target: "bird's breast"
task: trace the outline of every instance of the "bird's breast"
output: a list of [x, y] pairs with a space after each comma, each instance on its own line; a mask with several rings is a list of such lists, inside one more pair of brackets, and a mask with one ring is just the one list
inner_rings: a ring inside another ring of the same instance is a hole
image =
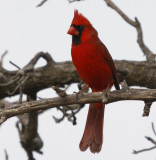
[[82, 45], [72, 46], [72, 52], [71, 50], [73, 62], [79, 75], [82, 80], [92, 88], [92, 90], [99, 91], [101, 91], [107, 88], [108, 86], [110, 89], [113, 84], [113, 77], [111, 69], [109, 65], [102, 54], [104, 54], [104, 52], [100, 50], [101, 49], [97, 47], [92, 45], [86, 44], [87, 45]]

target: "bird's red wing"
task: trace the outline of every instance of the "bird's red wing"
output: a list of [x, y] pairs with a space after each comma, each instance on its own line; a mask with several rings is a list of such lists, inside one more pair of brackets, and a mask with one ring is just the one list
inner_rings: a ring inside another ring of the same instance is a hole
[[108, 50], [105, 45], [101, 42], [101, 45], [102, 49], [104, 52], [103, 53], [105, 54], [102, 55], [105, 60], [109, 65], [111, 69], [113, 76], [114, 81], [114, 85], [116, 89], [116, 90], [120, 90], [118, 76], [117, 75], [117, 71], [113, 60]]

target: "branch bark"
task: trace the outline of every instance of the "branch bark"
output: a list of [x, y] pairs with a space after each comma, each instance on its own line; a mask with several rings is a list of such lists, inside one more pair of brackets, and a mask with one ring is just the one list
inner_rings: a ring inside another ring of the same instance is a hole
[[[0, 81], [0, 99], [4, 98], [8, 96], [12, 96], [18, 94], [19, 94], [20, 89], [20, 85], [22, 85], [23, 81], [22, 79], [26, 79], [26, 81], [24, 85], [23, 93], [28, 94], [28, 95], [35, 92], [36, 93], [41, 90], [49, 87], [53, 85], [57, 86], [62, 87], [66, 84], [70, 84], [73, 83], [78, 82], [81, 80], [80, 79], [72, 63], [73, 62], [69, 62], [55, 63], [49, 54], [41, 52], [36, 54], [28, 64], [22, 69], [15, 71], [8, 71], [5, 69], [1, 67], [0, 70], [1, 74], [0, 75], [0, 79], [4, 79]], [[34, 67], [37, 62], [39, 58], [43, 58], [47, 61], [47, 65], [43, 67], [35, 68]]]
[[[73, 83], [79, 83], [80, 79], [78, 75], [76, 70], [71, 61], [61, 62], [58, 63], [54, 62], [49, 54], [41, 52], [41, 53], [36, 54], [36, 56], [22, 69], [15, 71], [8, 71], [4, 68], [0, 68], [0, 99], [10, 96], [12, 96], [16, 95], [20, 93], [20, 86], [23, 85], [23, 79], [25, 80], [24, 85], [23, 93], [30, 95], [33, 92], [37, 93], [39, 91], [43, 89], [48, 88], [51, 86], [56, 86], [63, 87], [66, 85]], [[116, 66], [118, 71], [119, 80], [121, 81], [126, 80], [127, 84], [130, 86], [138, 86], [150, 88], [156, 88], [156, 65], [155, 63], [143, 62], [129, 61], [125, 61], [121, 60], [123, 61], [115, 61]], [[45, 58], [47, 62], [47, 65], [43, 67], [35, 68], [34, 67], [40, 57]]]
[[[43, 147], [43, 142], [39, 135], [38, 130], [38, 112], [34, 111], [35, 112], [27, 113], [23, 114], [18, 116], [19, 120], [16, 124], [17, 129], [18, 129], [20, 140], [22, 146], [26, 152], [29, 159], [30, 160], [35, 160], [33, 155], [33, 151], [37, 151], [35, 152], [42, 154], [41, 148]], [[33, 95], [27, 95], [27, 100], [28, 102], [34, 100], [36, 100], [36, 93], [31, 94]], [[21, 125], [18, 124], [20, 123]]]
[[129, 90], [122, 89], [122, 90], [110, 92], [100, 92], [86, 93], [77, 95], [77, 94], [68, 95], [64, 97], [56, 97], [54, 98], [41, 100], [23, 103], [24, 104], [19, 104], [15, 105], [10, 108], [5, 108], [0, 110], [0, 121], [1, 123], [10, 118], [21, 114], [33, 112], [39, 110], [43, 110], [60, 106], [65, 106], [75, 104], [82, 104], [98, 102], [102, 102], [106, 104], [123, 100], [138, 100], [147, 101], [151, 102], [156, 101], [156, 89], [127, 89]]

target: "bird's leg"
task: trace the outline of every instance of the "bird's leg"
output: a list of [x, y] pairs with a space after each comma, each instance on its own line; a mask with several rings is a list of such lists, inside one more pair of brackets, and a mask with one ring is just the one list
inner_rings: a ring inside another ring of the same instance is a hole
[[88, 83], [87, 85], [84, 85], [86, 86], [79, 91], [80, 92], [74, 92], [76, 91], [72, 92], [78, 95], [79, 94], [83, 94], [83, 92], [89, 88], [89, 87]]
[[84, 85], [86, 86], [79, 91], [81, 93], [82, 93], [89, 88], [89, 87], [88, 83], [87, 85]]
[[85, 85], [84, 89], [83, 87], [79, 92], [72, 92], [76, 94], [76, 100], [78, 97], [78, 95], [83, 95], [83, 92], [89, 88], [89, 85]]

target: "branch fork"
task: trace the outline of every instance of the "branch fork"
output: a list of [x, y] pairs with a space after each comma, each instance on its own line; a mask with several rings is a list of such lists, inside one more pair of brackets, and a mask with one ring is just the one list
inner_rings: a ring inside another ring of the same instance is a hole
[[141, 25], [138, 19], [135, 16], [135, 20], [130, 19], [117, 5], [110, 0], [104, 0], [108, 6], [116, 11], [127, 23], [134, 27], [135, 27], [135, 28], [137, 32], [137, 41], [140, 48], [146, 57], [147, 61], [150, 62], [154, 63], [155, 62], [156, 54], [151, 51], [145, 44], [143, 40], [143, 34], [142, 30]]
[[[149, 148], [142, 149], [137, 151], [135, 150], [133, 150], [133, 154], [136, 154], [141, 153], [146, 151], [150, 151], [154, 149], [156, 149], [156, 142], [153, 138], [146, 136], [144, 137], [153, 144], [154, 144], [154, 146]], [[152, 121], [152, 129], [154, 134], [156, 135], [155, 128], [154, 129], [154, 124]]]

